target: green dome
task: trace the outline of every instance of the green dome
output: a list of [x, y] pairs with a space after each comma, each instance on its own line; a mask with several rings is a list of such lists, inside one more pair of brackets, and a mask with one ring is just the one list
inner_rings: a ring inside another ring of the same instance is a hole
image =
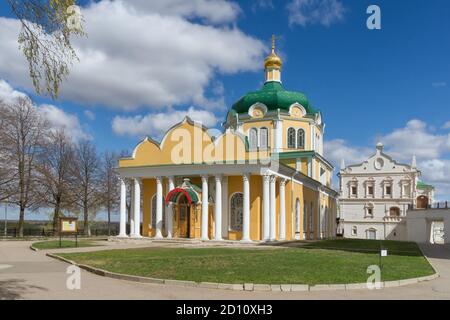
[[259, 102], [267, 106], [268, 111], [280, 109], [288, 111], [291, 105], [295, 103], [301, 104], [306, 110], [307, 114], [315, 114], [316, 112], [310, 104], [307, 98], [303, 93], [297, 92], [286, 91], [279, 82], [274, 81], [272, 82], [266, 82], [261, 90], [248, 93], [232, 106], [232, 109], [238, 113], [247, 113], [252, 105]]

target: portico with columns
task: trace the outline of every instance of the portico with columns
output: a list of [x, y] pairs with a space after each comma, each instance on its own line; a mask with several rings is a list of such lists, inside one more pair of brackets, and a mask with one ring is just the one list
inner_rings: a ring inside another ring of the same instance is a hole
[[[207, 128], [187, 117], [182, 121], [169, 129], [160, 142], [147, 137], [138, 144], [130, 157], [120, 159], [117, 171], [120, 177], [120, 238], [147, 238], [160, 239], [185, 238], [212, 241], [230, 240], [247, 242], [260, 241], [279, 241], [301, 239], [334, 238], [336, 231], [336, 200], [338, 193], [331, 188], [332, 165], [323, 156], [323, 144], [324, 126], [321, 113], [313, 108], [303, 93], [285, 90], [281, 83], [281, 72], [282, 62], [275, 51], [274, 40], [271, 53], [264, 62], [266, 81], [261, 90], [249, 93], [236, 102], [228, 113], [223, 134], [216, 137], [210, 136]], [[132, 213], [127, 214], [128, 207]]]

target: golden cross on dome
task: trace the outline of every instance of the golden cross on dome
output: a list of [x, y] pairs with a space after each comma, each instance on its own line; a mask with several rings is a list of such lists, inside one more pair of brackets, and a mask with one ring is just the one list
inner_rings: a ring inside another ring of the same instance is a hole
[[276, 37], [273, 33], [272, 38], [272, 52], [275, 52], [275, 47]]

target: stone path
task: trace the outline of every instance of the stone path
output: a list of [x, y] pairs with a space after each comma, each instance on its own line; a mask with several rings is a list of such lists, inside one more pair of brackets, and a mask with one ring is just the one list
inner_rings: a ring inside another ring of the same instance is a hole
[[[377, 290], [326, 291], [308, 292], [244, 292], [225, 290], [198, 288], [187, 288], [169, 285], [135, 283], [98, 276], [85, 271], [81, 271], [81, 290], [67, 290], [66, 282], [69, 275], [66, 274], [67, 264], [50, 258], [45, 255], [47, 251], [32, 252], [29, 248], [32, 242], [20, 241], [0, 241], [0, 299], [49, 299], [54, 300], [65, 299], [202, 299], [304, 299], [450, 299], [450, 246], [439, 246], [423, 245], [422, 249], [436, 270], [440, 273], [441, 277], [432, 281], [402, 287]], [[146, 243], [107, 243], [107, 247], [101, 249], [117, 249], [167, 245], [159, 243], [150, 244]], [[78, 248], [76, 249], [65, 249], [57, 252], [98, 250], [100, 248]]]

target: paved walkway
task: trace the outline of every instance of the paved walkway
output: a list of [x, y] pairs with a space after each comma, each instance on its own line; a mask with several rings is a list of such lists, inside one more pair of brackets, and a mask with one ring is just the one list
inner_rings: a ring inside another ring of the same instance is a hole
[[[45, 251], [34, 252], [29, 249], [31, 242], [19, 241], [0, 241], [0, 299], [49, 299], [53, 300], [62, 299], [281, 299], [285, 300], [290, 299], [450, 299], [450, 246], [421, 246], [436, 270], [440, 273], [441, 277], [433, 281], [401, 287], [377, 290], [363, 290], [324, 292], [245, 292], [196, 288], [186, 288], [168, 285], [143, 284], [112, 279], [94, 275], [82, 270], [82, 279], [81, 290], [70, 291], [66, 287], [67, 276], [66, 271], [68, 265], [45, 256]], [[118, 248], [148, 246], [150, 244], [114, 244], [108, 243], [108, 248]], [[93, 248], [79, 248], [78, 251], [93, 250]]]

